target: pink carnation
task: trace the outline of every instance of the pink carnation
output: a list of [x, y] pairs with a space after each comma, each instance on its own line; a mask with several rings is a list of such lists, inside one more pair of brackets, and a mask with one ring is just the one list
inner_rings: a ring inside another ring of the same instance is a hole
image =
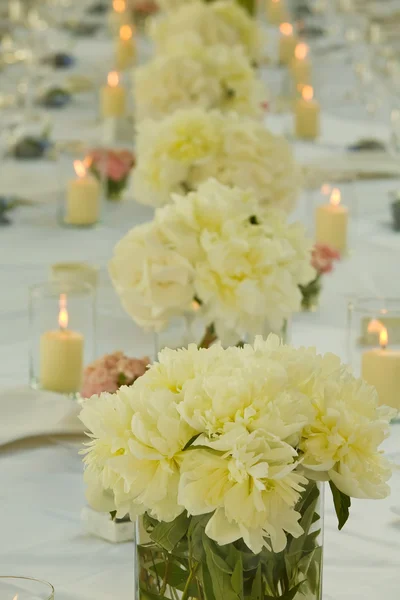
[[330, 273], [333, 269], [333, 265], [334, 261], [339, 260], [341, 257], [339, 252], [330, 246], [325, 244], [315, 244], [312, 253], [311, 264], [316, 270], [318, 274], [325, 274]]
[[121, 352], [116, 352], [110, 355], [106, 355], [87, 366], [84, 372], [83, 383], [81, 393], [82, 397], [87, 398], [105, 392], [114, 393], [123, 385], [132, 385], [136, 379], [145, 373], [150, 361], [148, 357], [140, 359], [130, 358], [126, 356]]
[[98, 149], [94, 149], [89, 155], [92, 169], [100, 173], [105, 170], [107, 177], [112, 180], [118, 182], [126, 178], [131, 170], [135, 163], [135, 156], [129, 151], [125, 150], [119, 151]]

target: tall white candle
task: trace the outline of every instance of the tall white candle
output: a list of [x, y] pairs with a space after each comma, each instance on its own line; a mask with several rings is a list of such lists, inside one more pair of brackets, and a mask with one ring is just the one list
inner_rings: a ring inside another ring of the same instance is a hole
[[69, 181], [67, 191], [67, 198], [66, 211], [64, 219], [66, 223], [71, 225], [86, 226], [95, 224], [99, 220], [100, 208], [100, 184], [93, 176], [87, 173], [87, 165], [80, 161], [74, 161], [74, 168], [78, 178]]
[[101, 113], [103, 118], [113, 118], [124, 117], [126, 110], [126, 93], [124, 88], [119, 83], [119, 76], [117, 72], [110, 72], [107, 79], [107, 85], [101, 89]]
[[316, 241], [319, 243], [328, 244], [340, 252], [344, 252], [347, 248], [348, 213], [348, 209], [341, 204], [341, 194], [339, 189], [334, 188], [331, 194], [329, 203], [317, 207], [316, 214]]
[[293, 26], [289, 23], [285, 22], [280, 25], [280, 34], [281, 34], [279, 42], [279, 60], [280, 64], [288, 65], [293, 61], [295, 49], [298, 41], [297, 37], [294, 33]]
[[302, 96], [296, 101], [295, 108], [295, 133], [297, 138], [308, 140], [314, 140], [319, 136], [320, 130], [320, 105], [314, 98], [314, 92], [312, 86], [306, 84], [302, 89]]
[[118, 70], [122, 71], [134, 65], [136, 57], [136, 47], [133, 28], [129, 25], [125, 25], [120, 28], [119, 37], [117, 41], [116, 54], [116, 65]]
[[311, 62], [309, 58], [309, 49], [307, 45], [302, 43], [296, 45], [295, 52], [295, 56], [291, 64], [291, 73], [293, 78], [296, 85], [305, 85], [311, 83]]
[[81, 334], [68, 329], [68, 314], [66, 306], [67, 299], [65, 294], [61, 294], [59, 304], [60, 308], [59, 313], [59, 329], [45, 332], [41, 337], [40, 342], [40, 384], [43, 389], [66, 394], [77, 393], [81, 387], [83, 371], [83, 357], [84, 339]]

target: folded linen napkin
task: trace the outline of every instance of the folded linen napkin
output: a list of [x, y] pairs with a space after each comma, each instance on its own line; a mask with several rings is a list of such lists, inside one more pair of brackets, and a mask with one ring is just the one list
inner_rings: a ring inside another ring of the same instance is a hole
[[81, 407], [76, 401], [62, 395], [51, 392], [33, 390], [26, 386], [0, 391], [0, 447], [15, 441], [38, 436], [64, 434], [75, 435], [84, 433], [84, 427], [78, 418]]

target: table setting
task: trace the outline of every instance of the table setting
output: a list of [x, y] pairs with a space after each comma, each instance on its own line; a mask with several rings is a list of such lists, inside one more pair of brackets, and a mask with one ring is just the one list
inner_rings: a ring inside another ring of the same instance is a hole
[[399, 0], [45, 0], [0, 0], [0, 151], [2, 158], [0, 185], [0, 600], [398, 600], [400, 581], [400, 105]]

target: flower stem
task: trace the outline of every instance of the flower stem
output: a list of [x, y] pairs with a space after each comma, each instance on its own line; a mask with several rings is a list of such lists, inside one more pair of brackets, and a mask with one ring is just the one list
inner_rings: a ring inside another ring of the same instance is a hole
[[164, 597], [166, 590], [168, 581], [168, 577], [170, 569], [170, 557], [169, 554], [166, 560], [165, 571], [163, 581], [160, 590], [160, 596]]
[[217, 339], [217, 337], [213, 323], [207, 327], [207, 328], [201, 341], [199, 345], [199, 349], [200, 348], [208, 349]]
[[195, 577], [198, 567], [199, 567], [199, 563], [197, 563], [192, 569], [189, 574], [189, 576], [186, 582], [186, 583], [181, 600], [187, 600], [189, 597], [189, 589], [194, 577]]

